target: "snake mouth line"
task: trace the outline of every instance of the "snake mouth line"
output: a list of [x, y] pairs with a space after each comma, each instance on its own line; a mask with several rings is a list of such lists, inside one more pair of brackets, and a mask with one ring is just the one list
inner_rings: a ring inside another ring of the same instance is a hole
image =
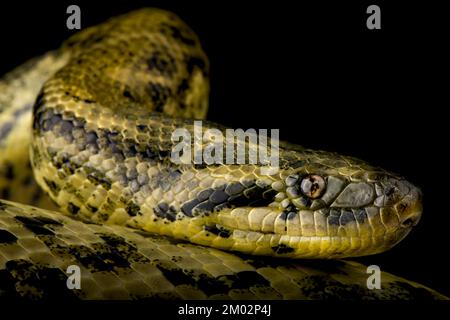
[[[330, 259], [338, 257], [360, 256], [382, 252], [392, 247], [400, 241], [408, 234], [412, 227], [388, 231], [383, 234], [362, 236], [354, 236], [324, 235], [320, 236], [314, 235], [308, 236], [296, 235], [298, 236], [283, 235], [272, 233], [265, 233], [251, 230], [235, 229], [229, 229], [225, 226], [215, 225], [215, 231], [210, 228], [205, 228], [204, 231], [216, 233], [217, 237], [213, 241], [215, 247], [226, 250], [237, 251], [249, 254], [260, 255], [276, 255], [281, 257], [298, 258], [323, 258]], [[203, 240], [197, 242], [194, 236], [193, 241], [203, 245]]]

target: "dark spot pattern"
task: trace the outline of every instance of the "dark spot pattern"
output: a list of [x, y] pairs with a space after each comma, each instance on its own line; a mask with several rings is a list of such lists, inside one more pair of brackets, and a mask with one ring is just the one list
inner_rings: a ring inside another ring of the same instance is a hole
[[3, 167], [4, 173], [3, 171], [3, 176], [7, 179], [11, 181], [13, 180], [15, 176], [14, 172], [14, 168], [13, 164], [8, 161], [4, 163]]
[[17, 241], [17, 237], [11, 233], [9, 231], [0, 229], [0, 245], [3, 244], [9, 244], [14, 243]]
[[43, 179], [45, 183], [48, 187], [49, 188], [51, 193], [55, 196], [59, 193], [60, 189], [60, 188], [55, 182], [50, 180], [45, 177], [43, 177]]
[[50, 228], [53, 226], [61, 226], [63, 225], [59, 222], [45, 217], [38, 217], [32, 218], [24, 216], [16, 216], [15, 218], [16, 220], [21, 222], [25, 227], [26, 228], [34, 233], [34, 234], [39, 235], [49, 235], [54, 236], [54, 231]]
[[175, 59], [168, 53], [156, 52], [155, 51], [147, 61], [147, 65], [150, 71], [156, 70], [158, 72], [162, 75], [168, 77], [172, 77], [173, 75], [177, 70], [177, 65]]
[[160, 32], [164, 34], [165, 34], [169, 33], [173, 38], [189, 46], [193, 46], [197, 43], [196, 42], [191, 31], [189, 29], [185, 28], [181, 28], [177, 26], [171, 25], [164, 22], [162, 24], [161, 22], [161, 27]]
[[19, 297], [32, 300], [36, 299], [53, 301], [62, 300], [71, 300], [78, 299], [74, 290], [68, 289], [66, 283], [67, 277], [60, 269], [48, 267], [41, 264], [22, 259], [6, 261], [5, 269], [0, 271], [0, 281], [1, 285], [0, 294], [0, 298], [17, 298]]
[[187, 65], [187, 70], [189, 74], [192, 74], [195, 69], [199, 69], [205, 76], [206, 74], [206, 65], [204, 59], [197, 57], [191, 57], [187, 60], [186, 67]]
[[97, 185], [100, 185], [107, 190], [111, 189], [111, 186], [112, 182], [100, 171], [94, 168], [85, 166], [84, 165], [83, 169], [87, 174], [87, 179], [93, 183]]
[[142, 215], [141, 210], [140, 212], [140, 207], [136, 204], [134, 202], [130, 201], [127, 205], [125, 210], [129, 215], [133, 217], [137, 215]]
[[220, 187], [205, 189], [198, 193], [197, 197], [184, 203], [181, 207], [181, 210], [186, 216], [191, 217], [203, 213], [210, 213], [215, 211], [219, 211], [226, 207], [230, 208], [234, 207], [251, 206], [266, 206], [273, 202], [273, 198], [276, 194], [270, 186], [259, 186], [253, 181], [251, 182], [234, 182]]
[[407, 283], [396, 281], [384, 284], [383, 290], [371, 290], [366, 287], [354, 284], [343, 284], [332, 278], [322, 275], [311, 275], [296, 281], [300, 287], [302, 292], [308, 299], [321, 300], [348, 300], [352, 301], [361, 300], [392, 300], [396, 299], [403, 300], [430, 300], [434, 299], [432, 294], [428, 291], [422, 288], [416, 288]]
[[124, 268], [126, 269], [130, 268], [130, 264], [136, 262], [150, 262], [147, 258], [139, 253], [138, 254], [137, 248], [118, 235], [107, 233], [102, 233], [97, 235], [104, 241], [90, 244], [90, 247], [82, 245], [63, 245], [54, 241], [53, 237], [48, 235], [41, 236], [40, 238], [50, 249], [55, 255], [66, 255], [73, 256], [84, 266], [92, 272], [111, 272], [115, 273]]
[[343, 211], [340, 217], [340, 223], [341, 225], [345, 225], [352, 222], [356, 222], [355, 218], [352, 212], [350, 211]]
[[166, 219], [172, 222], [176, 220], [177, 212], [177, 210], [172, 206], [170, 206], [166, 203], [160, 203], [154, 210], [155, 215], [161, 218]]
[[287, 220], [291, 220], [295, 218], [299, 210], [298, 208], [293, 205], [290, 205], [285, 208], [280, 216], [281, 219]]
[[78, 213], [80, 209], [79, 207], [74, 204], [70, 202], [69, 201], [67, 209], [69, 213], [73, 214], [74, 215]]
[[268, 290], [272, 290], [270, 287], [270, 283], [261, 275], [254, 271], [245, 271], [239, 272], [233, 275], [225, 275], [217, 277], [212, 277], [203, 273], [198, 275], [193, 274], [186, 270], [182, 270], [178, 268], [171, 268], [161, 263], [156, 266], [161, 271], [165, 278], [169, 280], [173, 285], [178, 286], [183, 285], [193, 287], [201, 290], [208, 296], [219, 294], [227, 294], [232, 290], [248, 290], [254, 288], [265, 288]]
[[229, 238], [231, 234], [231, 231], [221, 226], [215, 225], [205, 225], [204, 228], [204, 230], [223, 238]]
[[271, 248], [276, 254], [283, 254], [290, 253], [294, 252], [294, 248], [288, 246], [284, 244], [280, 244]]
[[147, 92], [155, 106], [155, 110], [158, 112], [163, 112], [163, 108], [166, 103], [168, 99], [172, 94], [172, 92], [170, 88], [169, 87], [154, 83], [149, 83], [147, 87]]
[[328, 219], [328, 223], [331, 225], [335, 225], [339, 226], [340, 224], [340, 211], [339, 211], [335, 209], [331, 209], [329, 213]]
[[[96, 154], [100, 149], [104, 152], [111, 152], [114, 158], [118, 161], [122, 161], [127, 158], [136, 156], [141, 161], [163, 161], [170, 157], [170, 151], [159, 149], [158, 137], [153, 138], [154, 143], [148, 143], [138, 144], [134, 141], [129, 139], [125, 139], [121, 133], [113, 129], [100, 128], [95, 131], [90, 130], [86, 130], [86, 123], [84, 119], [75, 117], [71, 112], [65, 112], [63, 117], [50, 108], [43, 110], [39, 107], [35, 107], [39, 110], [34, 118], [34, 129], [39, 134], [49, 131], [53, 131], [55, 135], [64, 137], [68, 142], [73, 143], [81, 150], [90, 149]], [[65, 174], [73, 174], [81, 164], [77, 164], [71, 161], [69, 155], [54, 154], [49, 150], [47, 150], [51, 160], [55, 167], [62, 169]], [[108, 191], [111, 187], [111, 181], [105, 177], [103, 173], [93, 168], [84, 166], [83, 169], [88, 174], [88, 178], [95, 184], [100, 184]], [[154, 85], [151, 90], [154, 100], [156, 106], [163, 106], [169, 93], [162, 87], [158, 85]], [[148, 131], [150, 127], [141, 125], [137, 127], [140, 130]], [[126, 184], [128, 183], [127, 177], [124, 176], [118, 179]], [[147, 132], [152, 136], [157, 136], [157, 132]], [[34, 150], [33, 153], [37, 155], [39, 150]], [[58, 190], [54, 190], [55, 195]], [[154, 119], [158, 120], [157, 115]]]

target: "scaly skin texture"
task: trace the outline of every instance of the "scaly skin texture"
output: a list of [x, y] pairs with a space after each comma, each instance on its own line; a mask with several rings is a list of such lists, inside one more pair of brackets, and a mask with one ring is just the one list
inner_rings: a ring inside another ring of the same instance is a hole
[[[51, 209], [55, 208], [42, 193], [32, 177], [32, 166], [37, 183], [62, 210], [65, 215], [80, 221], [5, 201], [1, 206], [0, 243], [0, 270], [10, 286], [5, 292], [12, 295], [29, 296], [19, 284], [33, 276], [33, 269], [56, 269], [55, 281], [60, 284], [64, 277], [59, 272], [72, 262], [83, 265], [83, 274], [91, 285], [74, 295], [84, 298], [126, 298], [159, 295], [183, 298], [215, 297], [214, 287], [227, 286], [221, 294], [236, 298], [321, 298], [319, 293], [304, 294], [309, 282], [300, 275], [309, 268], [297, 263], [257, 257], [262, 255], [290, 258], [339, 258], [371, 254], [387, 250], [404, 238], [419, 219], [422, 211], [420, 190], [402, 178], [353, 158], [327, 152], [310, 150], [286, 143], [280, 143], [280, 170], [264, 175], [261, 170], [266, 164], [213, 165], [177, 164], [170, 160], [172, 131], [181, 127], [194, 135], [192, 118], [204, 119], [207, 109], [209, 64], [195, 34], [175, 15], [157, 9], [143, 9], [77, 33], [59, 49], [18, 68], [0, 82], [0, 189], [3, 198]], [[374, 298], [391, 297], [415, 297], [415, 285], [400, 279], [384, 282], [388, 285], [379, 296], [361, 288], [367, 276], [360, 265], [347, 262], [330, 263], [332, 271], [327, 275], [315, 270], [324, 286], [336, 280], [347, 289], [354, 283], [362, 295]], [[112, 273], [123, 267], [135, 277], [139, 274], [129, 250], [139, 251], [139, 262], [158, 278], [156, 287], [141, 279], [129, 289], [126, 276], [120, 273], [118, 283], [113, 286]], [[266, 279], [263, 292], [253, 288], [253, 284], [243, 284], [243, 295], [234, 291], [241, 273], [250, 269]], [[154, 236], [143, 236], [146, 231], [197, 244], [254, 255], [242, 258], [210, 248], [198, 247]], [[195, 251], [205, 258], [198, 265], [187, 268]], [[43, 287], [34, 287], [30, 296], [43, 297], [50, 295]], [[408, 283], [406, 293], [397, 292], [389, 282]], [[293, 267], [292, 279], [278, 280], [286, 275], [285, 266]], [[226, 130], [222, 126], [204, 121], [202, 127]], [[173, 276], [183, 278], [181, 289], [171, 280]], [[68, 240], [54, 235], [72, 230]], [[332, 275], [340, 270], [348, 270], [337, 280]], [[258, 147], [250, 141], [245, 144], [250, 152]], [[239, 267], [229, 267], [227, 260], [236, 261]], [[260, 267], [255, 269], [248, 260], [255, 259]], [[159, 249], [166, 257], [151, 256]], [[47, 254], [34, 253], [35, 247], [44, 250]], [[128, 248], [126, 252], [118, 252], [116, 246]], [[199, 284], [203, 276], [210, 285]], [[427, 289], [431, 297], [441, 297]], [[23, 229], [30, 239], [24, 240]], [[30, 146], [31, 166], [27, 152]]]
[[[9, 202], [1, 201], [0, 209], [0, 298], [53, 299], [135, 299], [149, 298], [182, 299], [341, 299], [349, 300], [372, 299], [445, 299], [446, 297], [426, 287], [383, 272], [381, 276], [381, 290], [368, 290], [367, 285], [367, 268], [361, 264], [342, 260], [293, 262], [289, 260], [241, 255], [235, 255], [212, 248], [194, 245], [124, 227], [83, 223], [54, 212]], [[81, 289], [73, 290], [67, 288], [67, 268], [73, 264], [81, 268]]]
[[[259, 255], [273, 255], [298, 258], [336, 258], [371, 254], [386, 250], [402, 239], [419, 219], [421, 212], [420, 191], [402, 178], [370, 166], [359, 160], [335, 154], [282, 144], [280, 152], [280, 170], [272, 175], [262, 175], [260, 164], [226, 165], [181, 165], [171, 162], [172, 134], [176, 128], [184, 128], [194, 135], [193, 120], [183, 118], [201, 118], [206, 114], [208, 86], [208, 62], [194, 33], [176, 16], [157, 10], [142, 10], [82, 32], [65, 43], [61, 52], [71, 52], [68, 63], [46, 82], [35, 103], [31, 157], [37, 182], [61, 208], [74, 215], [97, 222], [125, 225], [209, 246]], [[324, 181], [324, 193], [315, 199], [308, 198], [300, 189], [309, 174], [319, 175]], [[202, 127], [224, 129], [218, 125], [205, 122]], [[248, 148], [253, 150], [258, 147], [249, 141]]]

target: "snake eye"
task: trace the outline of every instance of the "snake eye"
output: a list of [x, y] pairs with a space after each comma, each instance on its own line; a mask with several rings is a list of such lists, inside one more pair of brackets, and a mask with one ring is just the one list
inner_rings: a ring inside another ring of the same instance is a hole
[[325, 189], [326, 185], [325, 181], [321, 176], [312, 174], [304, 178], [301, 183], [301, 190], [303, 194], [312, 199], [316, 199], [322, 195]]

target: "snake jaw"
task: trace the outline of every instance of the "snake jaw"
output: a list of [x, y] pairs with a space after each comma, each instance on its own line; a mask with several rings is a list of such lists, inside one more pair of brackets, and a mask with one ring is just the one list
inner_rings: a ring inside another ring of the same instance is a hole
[[[365, 255], [379, 253], [389, 249], [405, 238], [419, 220], [422, 212], [422, 195], [420, 190], [407, 181], [389, 174], [381, 175], [375, 180], [356, 181], [337, 175], [329, 175], [322, 173], [327, 183], [327, 188], [320, 198], [308, 200], [299, 190], [296, 185], [302, 181], [301, 175], [290, 175], [282, 189], [278, 181], [274, 183], [277, 193], [272, 204], [266, 207], [254, 208], [236, 208], [231, 210], [229, 219], [222, 219], [218, 222], [233, 234], [235, 232], [241, 238], [252, 237], [261, 241], [262, 238], [279, 239], [279, 244], [271, 247], [278, 249], [281, 244], [283, 249], [275, 254], [283, 256], [301, 258], [333, 258]], [[230, 224], [231, 216], [239, 222]], [[259, 249], [263, 254], [267, 254], [265, 250]], [[253, 247], [253, 254], [258, 253]]]

